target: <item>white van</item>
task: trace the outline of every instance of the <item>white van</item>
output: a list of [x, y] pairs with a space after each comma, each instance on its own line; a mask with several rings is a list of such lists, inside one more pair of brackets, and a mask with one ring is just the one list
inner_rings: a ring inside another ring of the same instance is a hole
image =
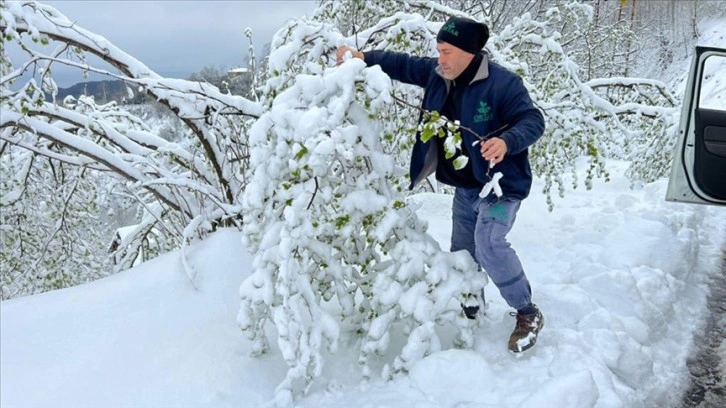
[[710, 78], [709, 83], [726, 82], [726, 49], [711, 47], [696, 47], [685, 92], [679, 127], [679, 137], [675, 149], [666, 197], [667, 201], [717, 205], [726, 205], [726, 94], [713, 95], [705, 87], [706, 79]]

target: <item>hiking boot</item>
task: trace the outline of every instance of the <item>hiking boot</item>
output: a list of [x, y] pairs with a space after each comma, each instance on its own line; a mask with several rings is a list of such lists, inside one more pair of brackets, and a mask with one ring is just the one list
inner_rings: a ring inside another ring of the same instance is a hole
[[533, 313], [528, 314], [511, 312], [511, 316], [516, 316], [516, 325], [511, 335], [508, 343], [508, 347], [511, 352], [518, 353], [525, 351], [531, 348], [535, 345], [538, 335], [544, 324], [544, 319], [542, 314], [538, 308], [534, 305], [532, 306], [537, 310]]

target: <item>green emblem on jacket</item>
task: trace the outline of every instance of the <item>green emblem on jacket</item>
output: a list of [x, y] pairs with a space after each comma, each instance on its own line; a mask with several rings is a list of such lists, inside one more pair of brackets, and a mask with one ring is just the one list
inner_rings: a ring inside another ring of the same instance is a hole
[[458, 32], [456, 29], [455, 25], [453, 22], [453, 21], [446, 24], [442, 27], [442, 30], [447, 32], [453, 35], [458, 37]]
[[492, 116], [491, 109], [487, 103], [483, 101], [480, 101], [477, 111], [476, 115], [474, 117], [474, 122], [476, 123], [485, 122], [490, 120]]

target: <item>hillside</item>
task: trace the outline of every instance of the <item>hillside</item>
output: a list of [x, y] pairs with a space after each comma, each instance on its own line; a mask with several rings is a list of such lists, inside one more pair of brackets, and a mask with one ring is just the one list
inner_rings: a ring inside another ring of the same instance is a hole
[[113, 101], [120, 103], [143, 103], [146, 95], [138, 93], [132, 86], [127, 86], [123, 81], [117, 80], [105, 80], [99, 81], [81, 82], [67, 88], [59, 88], [56, 99], [61, 101], [69, 95], [77, 98], [82, 95], [93, 96], [96, 104], [104, 104]]

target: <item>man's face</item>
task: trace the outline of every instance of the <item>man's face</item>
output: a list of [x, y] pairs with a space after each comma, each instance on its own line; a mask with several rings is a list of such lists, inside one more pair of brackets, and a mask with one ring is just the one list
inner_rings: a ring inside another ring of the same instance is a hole
[[443, 75], [446, 79], [452, 80], [458, 77], [468, 66], [474, 57], [474, 54], [466, 52], [452, 45], [445, 42], [439, 42], [437, 45], [437, 50], [439, 53], [438, 64], [442, 71]]

